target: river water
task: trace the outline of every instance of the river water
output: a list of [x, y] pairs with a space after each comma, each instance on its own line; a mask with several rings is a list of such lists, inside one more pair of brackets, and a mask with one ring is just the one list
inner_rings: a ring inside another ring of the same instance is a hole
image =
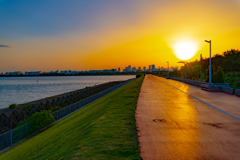
[[19, 104], [28, 102], [40, 99], [47, 97], [56, 95], [79, 89], [85, 88], [87, 86], [91, 86], [104, 83], [111, 81], [125, 80], [135, 78], [135, 75], [118, 75], [114, 76], [63, 76], [41, 77], [0, 77], [0, 109], [8, 107], [10, 104], [14, 103]]

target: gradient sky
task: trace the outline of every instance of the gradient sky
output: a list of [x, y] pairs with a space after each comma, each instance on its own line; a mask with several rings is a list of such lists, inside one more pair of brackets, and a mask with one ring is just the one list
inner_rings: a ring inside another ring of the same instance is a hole
[[232, 49], [240, 49], [240, 0], [129, 0], [88, 0], [84, 1], [76, 0], [0, 0], [0, 72], [15, 71], [34, 71], [39, 70], [43, 71], [58, 70], [75, 70], [108, 69], [121, 67], [121, 71], [127, 65], [138, 67], [148, 66], [150, 64], [162, 67], [167, 67], [166, 61], [170, 61], [170, 66], [177, 66], [179, 60], [174, 53], [174, 44], [186, 41], [194, 42], [197, 46], [197, 51], [195, 56], [187, 61], [198, 59], [201, 52], [205, 58], [209, 56], [209, 44], [204, 42], [205, 39], [212, 40], [212, 53], [214, 54], [223, 52]]

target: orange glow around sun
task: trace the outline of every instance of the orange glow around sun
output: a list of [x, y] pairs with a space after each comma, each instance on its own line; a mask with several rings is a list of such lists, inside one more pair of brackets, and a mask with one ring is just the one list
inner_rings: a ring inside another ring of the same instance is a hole
[[126, 66], [139, 67], [147, 67], [153, 64], [157, 67], [167, 67], [166, 61], [169, 61], [169, 65], [174, 67], [184, 65], [178, 63], [181, 59], [190, 62], [200, 59], [200, 54], [204, 58], [209, 58], [209, 44], [203, 40], [211, 40], [211, 51], [212, 55], [219, 54], [231, 49], [240, 49], [240, 5], [239, 0], [226, 1], [188, 0], [173, 0], [171, 1], [139, 1], [137, 6], [135, 3], [133, 8], [124, 7], [131, 10], [121, 10], [117, 4], [115, 9], [110, 6], [97, 14], [92, 15], [88, 20], [89, 27], [85, 27], [81, 30], [81, 25], [72, 27], [68, 30], [58, 34], [27, 36], [6, 40], [0, 37], [0, 44], [5, 44], [12, 47], [0, 47], [0, 72], [15, 71], [29, 71], [74, 70], [89, 70], [121, 68], [121, 72]]

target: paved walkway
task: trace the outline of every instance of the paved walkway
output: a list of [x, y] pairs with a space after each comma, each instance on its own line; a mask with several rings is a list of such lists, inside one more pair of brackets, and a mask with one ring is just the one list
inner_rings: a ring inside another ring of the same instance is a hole
[[[223, 93], [202, 91], [200, 88], [179, 82], [150, 75], [146, 75], [141, 88], [136, 111], [136, 124], [139, 131], [139, 140], [141, 148], [141, 155], [144, 160], [175, 159], [191, 160], [196, 159], [210, 159], [240, 159], [240, 121], [232, 117], [231, 116], [240, 117], [240, 98], [235, 96]], [[217, 110], [202, 102], [182, 92], [183, 91], [201, 100], [224, 111]], [[230, 114], [230, 116], [223, 112], [225, 111]]]

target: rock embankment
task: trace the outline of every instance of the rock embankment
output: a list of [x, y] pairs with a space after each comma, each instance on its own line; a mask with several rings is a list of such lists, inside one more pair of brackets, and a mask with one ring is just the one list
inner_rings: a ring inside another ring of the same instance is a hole
[[[62, 94], [49, 97], [35, 101], [30, 102], [22, 104], [19, 105], [19, 108], [15, 109], [11, 109], [5, 108], [0, 110], [0, 134], [4, 133], [16, 127], [19, 123], [35, 113], [38, 112], [45, 110], [48, 110], [55, 106], [59, 106], [63, 108], [79, 101], [86, 98], [103, 91], [114, 86], [124, 82], [126, 81], [112, 81], [114, 82], [110, 82], [90, 87], [88, 87], [74, 91]], [[32, 108], [29, 108], [25, 107], [25, 106], [30, 104]]]

